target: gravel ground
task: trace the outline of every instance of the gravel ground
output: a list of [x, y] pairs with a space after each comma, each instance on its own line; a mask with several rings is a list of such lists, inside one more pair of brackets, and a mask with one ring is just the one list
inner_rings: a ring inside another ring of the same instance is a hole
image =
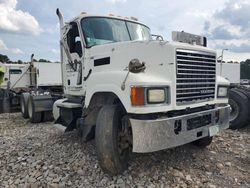
[[234, 131], [228, 130], [215, 137], [213, 142], [207, 149], [200, 149], [190, 144], [173, 149], [161, 151], [149, 154], [133, 154], [129, 167], [122, 175], [111, 177], [103, 173], [98, 164], [95, 149], [94, 141], [86, 143], [80, 143], [78, 138], [76, 132], [64, 133], [58, 129], [51, 123], [32, 124], [22, 118], [19, 113], [13, 114], [0, 114], [0, 187], [103, 187], [183, 187], [206, 187], [210, 188], [221, 187], [250, 187], [250, 126], [240, 131]]

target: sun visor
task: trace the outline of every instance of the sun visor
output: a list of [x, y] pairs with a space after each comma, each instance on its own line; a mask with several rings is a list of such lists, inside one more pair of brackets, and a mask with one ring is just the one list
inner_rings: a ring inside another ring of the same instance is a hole
[[172, 34], [172, 39], [173, 41], [186, 43], [194, 45], [198, 45], [202, 46], [207, 47], [207, 41], [206, 37], [201, 36], [197, 35], [184, 32], [173, 31]]

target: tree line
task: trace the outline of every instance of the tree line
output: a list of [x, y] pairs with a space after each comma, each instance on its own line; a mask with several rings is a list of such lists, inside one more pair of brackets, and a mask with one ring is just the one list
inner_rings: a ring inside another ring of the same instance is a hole
[[[13, 64], [20, 64], [27, 63], [29, 62], [25, 62], [21, 60], [14, 61], [10, 60], [8, 56], [3, 54], [0, 54], [0, 62], [4, 63]], [[38, 60], [34, 59], [34, 62], [51, 62], [51, 61], [44, 59], [40, 59]]]
[[241, 64], [241, 68], [240, 66], [241, 72], [241, 79], [250, 79], [250, 59], [245, 60], [247, 61], [242, 61]]

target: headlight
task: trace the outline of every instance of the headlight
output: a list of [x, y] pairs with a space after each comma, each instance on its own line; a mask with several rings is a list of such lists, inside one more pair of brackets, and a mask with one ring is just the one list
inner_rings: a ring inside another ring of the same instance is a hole
[[165, 102], [166, 95], [165, 94], [165, 89], [148, 89], [147, 92], [147, 102], [150, 104], [161, 103]]
[[148, 87], [134, 86], [132, 87], [131, 88], [131, 102], [132, 106], [143, 106], [148, 105], [168, 103], [168, 87]]
[[218, 89], [217, 96], [221, 98], [222, 97], [227, 97], [228, 95], [228, 87], [226, 86], [219, 86]]

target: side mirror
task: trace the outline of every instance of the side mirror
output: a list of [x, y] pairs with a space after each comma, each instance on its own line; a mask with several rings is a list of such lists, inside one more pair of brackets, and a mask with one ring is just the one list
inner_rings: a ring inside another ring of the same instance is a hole
[[129, 72], [135, 73], [139, 73], [144, 71], [146, 68], [145, 63], [143, 62], [141, 62], [137, 59], [132, 59], [129, 63], [128, 70], [129, 68]]
[[[143, 72], [146, 68], [145, 63], [143, 62], [141, 62], [137, 59], [133, 59], [129, 62], [128, 69], [128, 71], [126, 76], [124, 80], [121, 85], [121, 90], [123, 90], [124, 92], [125, 88], [125, 84], [127, 79], [130, 72], [133, 73], [138, 73]], [[125, 69], [126, 71], [127, 69], [127, 68]]]

